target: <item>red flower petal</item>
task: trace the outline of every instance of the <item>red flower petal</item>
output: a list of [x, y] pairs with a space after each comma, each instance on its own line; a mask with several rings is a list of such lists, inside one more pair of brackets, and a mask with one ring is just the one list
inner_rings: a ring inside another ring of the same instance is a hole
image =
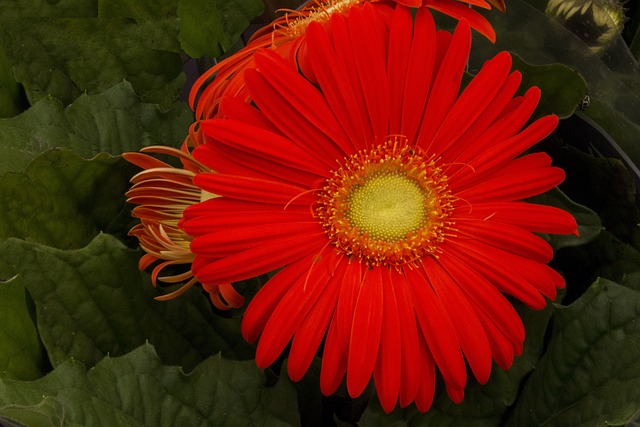
[[553, 167], [548, 167], [540, 162], [549, 158], [545, 153], [535, 153], [517, 159], [511, 162], [501, 170], [499, 174], [494, 174], [491, 178], [480, 182], [465, 190], [456, 193], [456, 196], [468, 203], [472, 203], [480, 201], [488, 202], [493, 201], [509, 201], [531, 197], [540, 194], [553, 188], [564, 181], [565, 175], [564, 170]]
[[325, 342], [322, 360], [320, 379], [320, 390], [325, 395], [331, 395], [338, 389], [345, 375], [347, 368], [347, 348], [341, 347], [340, 342], [337, 336], [338, 325], [336, 313], [334, 313]]
[[[288, 103], [295, 114], [286, 118], [297, 125], [309, 121], [312, 126], [312, 133], [308, 134], [303, 140], [305, 142], [318, 131], [322, 132], [327, 138], [327, 142], [336, 144], [343, 149], [349, 145], [347, 136], [343, 132], [325, 98], [322, 94], [305, 79], [288, 65], [280, 56], [268, 50], [263, 50], [256, 53], [255, 60], [260, 71], [269, 81], [269, 93], [273, 93], [274, 89]], [[263, 112], [272, 119], [278, 114], [271, 113], [272, 108], [277, 108], [272, 98], [266, 98], [266, 106], [255, 100]], [[252, 89], [252, 94], [261, 92]], [[303, 144], [303, 148], [309, 148], [307, 144]], [[267, 87], [261, 86], [261, 91]]]
[[312, 216], [309, 212], [285, 209], [263, 210], [258, 211], [252, 210], [244, 210], [232, 209], [228, 209], [230, 204], [223, 202], [234, 201], [231, 199], [221, 198], [213, 199], [212, 209], [206, 212], [206, 216], [196, 216], [189, 220], [189, 229], [196, 235], [226, 231], [235, 226], [246, 226], [249, 224], [264, 226], [281, 223], [292, 223], [309, 222], [314, 220]]
[[464, 218], [456, 219], [456, 228], [460, 236], [467, 236], [472, 239], [487, 242], [496, 247], [523, 257], [547, 264], [553, 258], [553, 251], [550, 245], [543, 239], [527, 230], [506, 224], [497, 225], [491, 221], [468, 221]]
[[304, 259], [290, 265], [280, 271], [263, 286], [252, 300], [245, 312], [241, 326], [241, 331], [244, 339], [251, 343], [255, 342], [264, 329], [267, 322], [278, 303], [295, 282], [308, 271], [311, 263], [309, 259]]
[[466, 369], [460, 346], [454, 328], [449, 319], [444, 308], [433, 292], [432, 286], [426, 278], [417, 270], [405, 269], [414, 302], [414, 306], [422, 333], [437, 365], [446, 383], [452, 384], [459, 388], [463, 388], [466, 382]]
[[191, 250], [208, 257], [219, 258], [227, 256], [240, 251], [243, 251], [266, 244], [275, 239], [285, 239], [292, 238], [303, 235], [322, 235], [322, 230], [316, 220], [311, 222], [292, 222], [276, 223], [270, 224], [267, 228], [263, 225], [252, 225], [241, 227], [235, 227], [215, 232], [210, 232], [194, 239], [191, 243]]
[[381, 336], [380, 345], [374, 371], [374, 379], [380, 402], [385, 412], [390, 413], [396, 405], [400, 393], [401, 367], [403, 363], [401, 337], [401, 329], [400, 316], [413, 316], [413, 310], [400, 313], [394, 289], [394, 284], [398, 277], [393, 271], [386, 269], [382, 273], [382, 295], [383, 306]]
[[436, 363], [423, 338], [422, 337], [418, 340], [420, 351], [420, 358], [423, 362], [421, 380], [417, 395], [415, 399], [415, 404], [419, 411], [423, 412], [427, 412], [431, 407], [435, 393], [436, 372]]
[[[483, 35], [493, 43], [496, 41], [496, 36], [495, 31], [489, 22], [480, 14], [467, 6], [454, 1], [446, 0], [424, 0], [424, 4], [430, 8], [455, 18], [461, 21], [464, 20], [468, 21], [472, 28], [473, 28]], [[468, 3], [472, 2], [464, 0]]]
[[344, 349], [348, 349], [350, 345], [353, 323], [353, 314], [355, 310], [357, 300], [361, 286], [363, 286], [364, 268], [360, 263], [348, 264], [347, 270], [344, 275], [341, 293], [339, 299], [336, 310], [336, 320], [338, 327], [337, 332], [337, 336], [340, 346]]
[[[458, 140], [457, 144], [451, 145], [443, 155], [444, 162], [462, 162], [466, 160], [459, 156], [466, 155], [468, 151], [475, 152], [481, 147], [486, 147], [480, 142], [485, 141], [484, 136], [486, 132], [490, 132], [492, 126], [497, 119], [503, 120], [504, 111], [507, 105], [511, 102], [513, 97], [521, 83], [522, 77], [521, 73], [515, 71], [508, 76], [505, 80], [499, 91], [471, 126]], [[503, 136], [494, 135], [493, 138], [487, 138], [488, 141], [494, 141], [499, 138], [503, 138]], [[461, 168], [466, 167], [463, 164]]]
[[[299, 381], [307, 371], [327, 331], [330, 322], [333, 316], [341, 286], [341, 280], [344, 273], [344, 267], [336, 269], [333, 276], [328, 279], [328, 284], [320, 297], [305, 318], [300, 324], [295, 333], [292, 343], [288, 361], [288, 371], [290, 378], [294, 381]], [[311, 280], [316, 280], [316, 274], [314, 276]]]
[[477, 181], [486, 174], [499, 169], [502, 175], [504, 171], [503, 165], [528, 149], [538, 141], [540, 141], [550, 135], [557, 126], [558, 120], [557, 116], [547, 116], [538, 120], [518, 134], [506, 140], [495, 142], [494, 140], [493, 146], [469, 162], [473, 169], [468, 168], [459, 175], [455, 185], [458, 190], [463, 188], [467, 185], [472, 185], [472, 181]]
[[[245, 74], [245, 81], [251, 91], [253, 100], [281, 132], [297, 145], [304, 148], [326, 167], [331, 168], [336, 158], [340, 158], [341, 153], [337, 146], [329, 138], [298, 110], [296, 106], [291, 104], [291, 99], [271, 86], [264, 76], [255, 70], [248, 70]], [[307, 144], [309, 140], [318, 141], [320, 144]], [[318, 150], [319, 146], [323, 146], [324, 150]], [[286, 66], [281, 68], [288, 69]]]
[[344, 152], [354, 152], [367, 146], [368, 139], [360, 112], [360, 108], [357, 97], [354, 92], [353, 87], [341, 72], [346, 66], [337, 55], [332, 46], [328, 36], [319, 25], [312, 25], [308, 28], [307, 37], [307, 45], [316, 53], [310, 57], [311, 63], [319, 83], [324, 89], [324, 94], [331, 109], [336, 113], [336, 117], [347, 135], [353, 149]]
[[460, 85], [470, 51], [471, 37], [469, 26], [466, 21], [462, 21], [455, 30], [452, 40], [439, 68], [427, 103], [421, 127], [416, 144], [429, 151], [434, 136], [452, 107], [459, 92]]
[[[324, 266], [327, 261], [323, 260], [318, 264], [308, 266], [308, 274], [304, 274], [291, 284], [287, 292], [274, 309], [263, 330], [256, 352], [256, 364], [263, 369], [272, 364], [285, 348], [302, 322], [312, 310], [319, 308], [318, 302], [330, 282], [332, 271]], [[297, 371], [302, 368], [297, 365], [299, 356], [295, 355], [293, 362], [292, 380], [305, 373]], [[314, 354], [317, 348], [313, 349]]]
[[414, 35], [412, 42], [408, 67], [406, 75], [406, 82], [402, 92], [403, 97], [402, 110], [402, 127], [400, 133], [404, 135], [410, 140], [414, 140], [422, 122], [432, 82], [435, 76], [434, 64], [436, 53], [436, 33], [433, 18], [426, 8], [418, 10], [415, 18]]
[[521, 301], [533, 309], [541, 309], [546, 305], [546, 301], [540, 293], [540, 291], [518, 275], [513, 276], [513, 270], [503, 263], [496, 265], [502, 258], [491, 258], [474, 246], [462, 245], [458, 242], [451, 241], [442, 243], [443, 250], [445, 249], [460, 262], [466, 264], [488, 279], [500, 291], [513, 296]]
[[[235, 148], [241, 151], [263, 158], [275, 168], [280, 166], [286, 169], [294, 168], [303, 171], [307, 171], [315, 174], [319, 177], [327, 178], [328, 170], [316, 163], [312, 155], [302, 148], [298, 147], [285, 137], [249, 124], [225, 120], [215, 119], [201, 122], [201, 126], [206, 133], [214, 138], [218, 142]], [[198, 151], [206, 147], [198, 147]]]
[[347, 389], [352, 397], [359, 396], [367, 385], [372, 375], [379, 348], [381, 333], [383, 305], [383, 282], [380, 268], [375, 268], [366, 274], [359, 291], [353, 315], [353, 323], [348, 356], [347, 379]]
[[460, 287], [469, 298], [473, 305], [477, 308], [476, 313], [483, 313], [486, 320], [496, 326], [512, 343], [523, 343], [525, 336], [525, 331], [521, 320], [516, 311], [503, 294], [499, 292], [493, 284], [475, 270], [454, 257], [441, 257], [438, 261], [451, 277], [455, 277]]
[[480, 312], [480, 319], [483, 324], [491, 346], [492, 355], [499, 367], [506, 370], [512, 366], [515, 354], [514, 350], [515, 344], [507, 338], [494, 322], [491, 321], [486, 314]]
[[454, 403], [461, 403], [464, 397], [464, 389], [462, 388], [457, 388], [447, 383], [446, 384], [446, 390], [449, 397]]
[[224, 118], [236, 120], [245, 123], [251, 123], [267, 131], [274, 133], [278, 133], [278, 129], [271, 122], [260, 110], [249, 104], [233, 97], [225, 97], [220, 102], [220, 116], [224, 117]]
[[464, 316], [453, 313], [449, 310], [447, 314], [454, 328], [463, 352], [477, 380], [483, 385], [488, 380], [491, 370], [491, 352], [488, 340], [474, 309], [464, 294], [460, 291], [459, 286], [432, 258], [424, 258], [423, 263], [423, 269], [437, 297], [445, 307], [456, 307]]
[[[386, 67], [389, 81], [389, 87], [394, 89], [390, 91], [390, 102], [389, 130], [390, 134], [397, 134], [402, 132], [404, 90], [412, 41], [412, 16], [410, 11], [406, 8], [396, 8], [394, 12], [389, 35], [389, 48]], [[421, 51], [421, 57], [425, 52]], [[420, 28], [417, 24], [415, 28]]]
[[392, 270], [391, 273], [394, 277], [392, 277], [399, 315], [401, 342], [401, 353], [402, 357], [401, 370], [400, 406], [405, 407], [416, 398], [421, 382], [421, 377], [424, 373], [425, 369], [419, 342], [424, 339], [418, 335], [418, 328], [417, 321], [410, 295], [407, 288], [408, 286], [405, 276], [397, 273]]
[[267, 204], [294, 205], [309, 205], [313, 200], [312, 196], [303, 188], [277, 181], [236, 176], [214, 173], [199, 174], [194, 179], [194, 183], [201, 188], [210, 193], [240, 200]]
[[[527, 148], [541, 140], [534, 138], [535, 134], [516, 135], [527, 122], [538, 104], [540, 97], [540, 90], [534, 86], [526, 92], [523, 98], [515, 98], [501, 111], [497, 120], [488, 128], [476, 135], [471, 135], [468, 137], [473, 138], [474, 143], [467, 146], [453, 161], [470, 164], [476, 167], [482, 167], [483, 163], [477, 162], [476, 158], [487, 150], [498, 152], [494, 148], [497, 142], [501, 144], [515, 136], [518, 138], [528, 137], [523, 141], [531, 144]], [[521, 150], [518, 154], [522, 153], [526, 148]], [[534, 126], [531, 130], [538, 129]], [[540, 123], [550, 123], [544, 121]], [[522, 146], [521, 142], [518, 147]]]
[[567, 212], [555, 207], [515, 201], [513, 202], [498, 202], [478, 203], [473, 206], [473, 216], [480, 219], [489, 218], [496, 222], [510, 224], [524, 228], [532, 232], [542, 233], [565, 234], [578, 234], [577, 227], [575, 218]]
[[[193, 223], [193, 235], [205, 233], [209, 230], [217, 230], [235, 224], [243, 218], [252, 223], [267, 223], [301, 219], [311, 217], [308, 206], [292, 205], [286, 206], [275, 204], [263, 204], [223, 197], [215, 197], [191, 206], [184, 212], [182, 223], [189, 221], [190, 227]], [[217, 221], [224, 221], [222, 224]]]
[[363, 126], [364, 137], [363, 141], [365, 145], [364, 148], [368, 148], [374, 139], [374, 131], [371, 124], [369, 114], [366, 108], [366, 103], [360, 78], [360, 74], [353, 53], [354, 49], [351, 42], [350, 34], [345, 17], [341, 15], [334, 14], [331, 19], [331, 32], [336, 59], [341, 65], [343, 75], [342, 79], [347, 81], [356, 100], [356, 109], [350, 112], [350, 116], [359, 116], [360, 120], [356, 119], [356, 123], [361, 122]]
[[445, 152], [450, 146], [455, 145], [460, 137], [474, 122], [478, 117], [482, 116], [486, 108], [498, 93], [503, 85], [509, 73], [511, 66], [511, 57], [509, 53], [502, 52], [486, 63], [461, 94], [445, 118], [433, 139], [431, 143], [431, 149], [435, 152]]
[[226, 257], [221, 259], [211, 258], [204, 256], [196, 258], [192, 266], [193, 272], [200, 281], [214, 283], [230, 283], [248, 279], [270, 271], [297, 260], [311, 253], [316, 252], [326, 244], [326, 236], [322, 233], [318, 234], [304, 235], [286, 239], [280, 239]]
[[389, 134], [389, 85], [386, 73], [386, 65], [387, 41], [385, 36], [386, 30], [382, 21], [374, 14], [368, 13], [366, 19], [364, 15], [366, 9], [372, 5], [365, 3], [363, 8], [353, 8], [350, 12], [348, 27], [352, 45], [359, 47], [353, 50], [353, 55], [358, 73], [361, 86], [362, 85], [366, 108], [373, 131], [373, 139], [370, 143], [381, 144]]

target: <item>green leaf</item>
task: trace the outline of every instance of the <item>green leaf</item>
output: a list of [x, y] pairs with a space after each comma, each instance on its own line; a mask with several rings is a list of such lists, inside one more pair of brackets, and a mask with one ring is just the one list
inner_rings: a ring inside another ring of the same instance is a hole
[[19, 276], [35, 302], [38, 328], [43, 343], [54, 367], [72, 358], [91, 366], [108, 354], [122, 355], [148, 341], [155, 346], [164, 361], [182, 366], [188, 371], [207, 357], [220, 351], [226, 356], [237, 358], [252, 358], [252, 349], [242, 340], [239, 328], [239, 320], [215, 317], [205, 296], [194, 288], [179, 298], [166, 302], [153, 300], [161, 293], [150, 285], [148, 276], [138, 271], [139, 252], [127, 249], [117, 240], [109, 235], [100, 234], [87, 247], [77, 250], [61, 250], [16, 239], [8, 239], [0, 244], [0, 259], [15, 267], [8, 277]]
[[2, 37], [12, 64], [16, 80], [24, 86], [30, 104], [49, 96], [60, 99], [65, 105], [70, 103], [84, 92], [94, 94], [109, 88], [125, 79], [130, 81], [135, 91], [146, 102], [161, 104], [166, 109], [177, 101], [185, 80], [182, 71], [182, 62], [176, 36], [166, 24], [153, 22], [137, 23], [127, 18], [31, 18], [4, 20]]
[[525, 90], [536, 85], [542, 92], [542, 96], [535, 113], [535, 118], [550, 114], [555, 114], [562, 118], [572, 115], [586, 94], [587, 88], [586, 83], [579, 73], [565, 65], [559, 63], [544, 65], [533, 65], [526, 62], [517, 55], [513, 55], [513, 68], [520, 71], [523, 75], [521, 86]]
[[[42, 376], [44, 369], [44, 356], [34, 322], [31, 317], [25, 288], [19, 277], [14, 277], [4, 283], [0, 283], [0, 378], [13, 378], [23, 380], [33, 380]], [[2, 270], [0, 264], [0, 275]]]
[[263, 12], [264, 6], [261, 0], [221, 0], [206, 2], [195, 0], [178, 0], [177, 14], [180, 19], [180, 40], [182, 48], [189, 56], [196, 58], [206, 55], [213, 57], [219, 56], [230, 49], [252, 20]]
[[232, 426], [290, 426], [299, 424], [294, 388], [284, 382], [270, 388], [266, 387], [264, 375], [251, 361], [243, 362], [227, 360], [218, 355], [209, 358], [198, 366], [190, 375], [185, 375], [178, 367], [164, 366], [151, 346], [145, 345], [124, 356], [115, 358], [108, 357], [89, 371], [78, 361], [68, 361], [40, 380], [32, 382], [0, 380], [0, 415], [27, 425], [78, 425], [175, 426], [219, 425]]
[[[595, 129], [589, 129], [588, 123], [575, 116], [570, 119], [562, 122], [556, 133], [557, 140], [548, 141], [542, 149], [548, 152], [554, 160], [554, 164], [564, 169], [567, 177], [560, 187], [578, 204], [587, 205], [601, 218], [602, 226], [622, 240], [640, 247], [640, 229], [637, 225], [640, 221], [640, 211], [636, 203], [636, 193], [635, 182], [625, 164], [619, 158], [603, 157], [600, 153], [603, 147], [593, 145], [599, 135]], [[588, 213], [580, 214], [579, 223], [587, 219]], [[566, 206], [571, 211], [575, 210], [570, 206]], [[599, 225], [594, 221], [593, 226]]]
[[433, 406], [427, 413], [419, 413], [413, 405], [406, 409], [396, 410], [390, 414], [385, 414], [379, 404], [369, 406], [364, 413], [359, 424], [363, 426], [402, 426], [407, 425], [443, 427], [452, 426], [494, 427], [500, 424], [508, 408], [516, 399], [522, 379], [534, 369], [543, 351], [545, 333], [552, 310], [550, 305], [540, 311], [529, 310], [521, 304], [516, 305], [523, 320], [527, 333], [522, 356], [515, 358], [513, 366], [506, 372], [494, 364], [491, 376], [486, 385], [480, 385], [474, 379], [470, 379], [461, 404], [454, 404], [448, 397], [443, 387], [437, 388]]
[[580, 297], [593, 283], [599, 277], [619, 282], [626, 275], [640, 270], [640, 253], [632, 246], [623, 242], [607, 230], [603, 230], [596, 239], [585, 245], [578, 247], [564, 249], [556, 253], [553, 262], [554, 267], [562, 273], [566, 280], [567, 286], [567, 291], [564, 303], [570, 303]]
[[165, 20], [170, 20], [174, 21], [177, 17], [177, 6], [178, 0], [98, 0], [98, 17], [124, 17], [131, 18], [140, 23], [143, 22]]
[[50, 18], [65, 17], [69, 18], [92, 17], [96, 17], [97, 1], [95, 0], [0, 0], [0, 20], [10, 20], [27, 17], [32, 18]]
[[620, 281], [625, 275], [640, 271], [640, 252], [632, 246], [621, 241], [614, 235], [605, 230], [602, 234], [600, 238], [595, 241], [593, 246], [589, 245], [583, 248], [587, 251], [595, 251], [590, 261], [595, 263], [598, 268], [596, 272], [600, 276], [613, 281]]
[[620, 284], [636, 291], [640, 292], [640, 271], [638, 271], [624, 276], [620, 282]]
[[0, 203], [4, 207], [0, 212], [0, 239], [16, 237], [62, 249], [79, 248], [84, 246], [101, 231], [108, 230], [125, 234], [127, 230], [115, 230], [109, 225], [125, 207], [125, 192], [134, 167], [122, 159], [103, 154], [91, 160], [84, 160], [68, 149], [53, 149], [36, 157], [22, 174], [6, 174], [0, 177]]
[[99, 4], [99, 17], [129, 17], [140, 23], [145, 22], [164, 23], [173, 27], [179, 32], [180, 48], [190, 56], [196, 58], [206, 55], [212, 57], [217, 57], [230, 50], [237, 42], [241, 34], [248, 26], [253, 19], [261, 14], [264, 8], [262, 1], [258, 0], [223, 0], [204, 2], [196, 0], [164, 0], [160, 1], [140, 0], [101, 0]]
[[[592, 96], [591, 106], [585, 112], [586, 115], [600, 126], [605, 131], [607, 136], [615, 142], [634, 165], [640, 165], [640, 144], [637, 143], [637, 135], [640, 134], [640, 117], [633, 117], [640, 111], [636, 109], [640, 103], [640, 96], [637, 95], [637, 91], [631, 91], [626, 97], [621, 95], [615, 100], [617, 104], [611, 104], [604, 102], [596, 96]], [[615, 76], [611, 76], [611, 82], [617, 82], [620, 80]]]
[[65, 108], [57, 99], [45, 98], [17, 117], [0, 120], [0, 148], [3, 154], [0, 158], [0, 174], [7, 172], [22, 172], [28, 163], [35, 155], [53, 147], [68, 147], [83, 157], [90, 158], [102, 152], [107, 152], [115, 155], [127, 151], [137, 151], [144, 146], [153, 145], [176, 146], [183, 141], [192, 120], [191, 111], [183, 104], [178, 104], [167, 111], [163, 111], [155, 104], [143, 103], [135, 93], [128, 82], [121, 82], [102, 93], [93, 95], [82, 94], [73, 104]]
[[524, 387], [520, 400], [509, 424], [521, 427], [549, 425], [593, 426], [598, 425], [625, 425], [640, 406], [640, 303], [640, 292], [601, 278], [579, 299], [571, 305], [556, 309], [554, 326], [548, 349]]
[[23, 102], [20, 92], [19, 86], [14, 78], [11, 64], [5, 52], [4, 46], [0, 41], [0, 117], [12, 117], [22, 112]]
[[557, 207], [571, 213], [577, 221], [579, 236], [571, 235], [544, 235], [556, 252], [559, 248], [577, 246], [585, 244], [595, 239], [602, 230], [602, 224], [598, 215], [592, 210], [573, 201], [557, 187], [541, 195], [531, 198], [532, 202]]
[[[23, 85], [31, 104], [48, 96], [60, 99], [66, 105], [85, 92], [95, 94], [125, 79], [131, 82], [136, 92], [147, 102], [157, 103], [167, 108], [177, 100], [185, 81], [181, 56], [182, 50], [195, 57], [205, 55], [218, 56], [227, 51], [238, 41], [240, 35], [254, 18], [262, 13], [263, 5], [260, 0], [229, 0], [213, 2], [186, 0], [166, 0], [161, 2], [122, 0], [92, 2], [81, 7], [74, 13], [72, 0], [62, 1], [62, 5], [40, 7], [39, 1], [22, 0], [4, 10], [0, 9], [1, 35], [17, 81]], [[9, 2], [0, 0], [0, 5]]]

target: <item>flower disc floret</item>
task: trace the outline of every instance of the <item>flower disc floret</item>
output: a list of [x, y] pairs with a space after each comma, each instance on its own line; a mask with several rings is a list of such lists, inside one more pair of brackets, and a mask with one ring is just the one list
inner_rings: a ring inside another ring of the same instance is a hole
[[438, 243], [443, 241], [447, 228], [450, 224], [448, 218], [452, 210], [446, 179], [433, 157], [429, 157], [418, 147], [408, 145], [404, 138], [395, 137], [370, 150], [363, 150], [345, 159], [343, 163], [326, 182], [320, 195], [316, 213], [331, 242], [340, 252], [370, 265], [403, 265], [437, 252]]

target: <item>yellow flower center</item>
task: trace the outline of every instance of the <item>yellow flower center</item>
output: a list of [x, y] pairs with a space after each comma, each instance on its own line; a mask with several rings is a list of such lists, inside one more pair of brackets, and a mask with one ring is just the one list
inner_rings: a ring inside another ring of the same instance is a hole
[[451, 223], [448, 218], [452, 210], [451, 197], [446, 182], [446, 178], [432, 157], [428, 157], [418, 148], [407, 145], [404, 139], [396, 137], [369, 151], [362, 151], [346, 159], [324, 186], [320, 195], [316, 213], [332, 244], [341, 252], [351, 257], [355, 257], [370, 265], [401, 265], [414, 262], [426, 255], [435, 255]]
[[416, 181], [397, 171], [393, 170], [370, 178], [362, 185], [353, 189], [350, 195], [350, 208], [348, 214], [350, 223], [357, 227], [372, 238], [388, 241], [398, 240], [411, 232], [415, 232], [426, 221], [424, 201], [424, 192]]
[[[283, 30], [286, 35], [290, 37], [297, 37], [304, 34], [308, 25], [313, 21], [322, 23], [328, 21], [332, 14], [337, 13], [343, 13], [351, 7], [363, 1], [364, 0], [330, 0], [325, 2], [318, 1], [316, 5], [305, 7], [301, 12], [295, 11], [287, 14], [287, 25]], [[294, 19], [289, 21], [292, 16]]]

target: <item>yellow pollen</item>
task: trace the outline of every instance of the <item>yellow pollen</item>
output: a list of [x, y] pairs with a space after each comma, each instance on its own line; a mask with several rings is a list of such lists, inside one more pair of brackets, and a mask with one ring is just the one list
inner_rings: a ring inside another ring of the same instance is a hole
[[408, 145], [404, 137], [394, 137], [371, 150], [363, 150], [346, 159], [326, 182], [319, 196], [316, 213], [331, 242], [339, 252], [370, 265], [400, 265], [415, 263], [422, 257], [429, 255], [437, 256], [438, 247], [454, 224], [449, 218], [452, 211], [452, 197], [448, 189], [446, 177], [437, 165], [437, 159], [427, 156], [420, 148]]
[[[332, 14], [337, 13], [343, 13], [353, 6], [364, 0], [330, 0], [325, 2], [319, 2], [315, 5], [306, 7], [301, 11], [292, 11], [286, 15], [287, 23], [286, 27], [283, 29], [285, 34], [290, 37], [297, 37], [303, 34], [308, 26], [312, 22], [317, 22], [322, 23], [328, 21]], [[295, 19], [289, 20], [290, 16]]]
[[353, 190], [350, 199], [349, 219], [352, 224], [373, 238], [388, 241], [399, 240], [410, 232], [414, 232], [425, 223], [425, 215], [424, 192], [415, 180], [410, 179], [404, 175], [396, 173], [372, 177], [361, 186]]

